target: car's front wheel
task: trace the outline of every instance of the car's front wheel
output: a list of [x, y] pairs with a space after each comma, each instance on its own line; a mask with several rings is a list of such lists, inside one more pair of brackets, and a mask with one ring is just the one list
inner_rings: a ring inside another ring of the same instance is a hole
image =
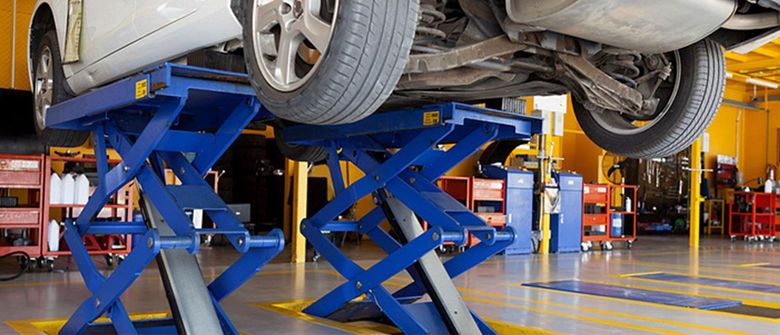
[[[716, 114], [724, 93], [726, 75], [724, 52], [719, 44], [710, 40], [704, 40], [688, 47], [662, 56], [668, 61], [670, 72], [665, 80], [658, 82], [654, 95], [658, 100], [658, 105], [653, 114], [643, 118], [639, 118], [607, 110], [595, 110], [587, 108], [579, 101], [573, 101], [576, 116], [582, 129], [592, 141], [601, 147], [617, 155], [634, 158], [655, 158], [671, 156], [687, 148], [704, 132]], [[620, 79], [640, 87], [644, 79], [651, 77], [640, 72], [622, 72]], [[610, 65], [612, 71], [626, 68], [625, 63], [616, 62]], [[654, 58], [646, 57], [642, 64], [647, 67]]]
[[295, 122], [313, 124], [343, 124], [357, 121], [371, 114], [379, 108], [394, 90], [409, 56], [418, 18], [419, 0], [394, 1], [380, 0], [244, 0], [244, 50], [248, 73], [262, 103], [278, 117]]
[[36, 132], [46, 145], [61, 147], [76, 147], [82, 145], [88, 137], [88, 133], [67, 130], [53, 129], [47, 127], [46, 118], [49, 108], [59, 102], [72, 98], [65, 88], [65, 80], [56, 33], [53, 29], [39, 36], [37, 46], [32, 65], [33, 83], [33, 97], [34, 119]]

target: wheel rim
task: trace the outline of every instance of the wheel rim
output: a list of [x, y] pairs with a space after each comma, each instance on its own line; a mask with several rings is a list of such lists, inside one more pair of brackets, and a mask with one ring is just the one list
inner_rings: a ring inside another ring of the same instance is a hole
[[323, 15], [323, 5], [327, 1], [319, 0], [255, 0], [252, 15], [254, 53], [262, 74], [267, 83], [275, 89], [284, 92], [289, 92], [297, 89], [310, 80], [318, 67], [330, 44], [339, 0], [331, 0], [333, 11], [332, 15]]
[[47, 112], [52, 103], [54, 83], [53, 80], [53, 62], [51, 50], [48, 46], [44, 46], [40, 53], [35, 71], [34, 86], [35, 114], [35, 120], [39, 129], [46, 129], [46, 118]]
[[659, 123], [672, 107], [676, 98], [677, 98], [682, 78], [681, 65], [681, 58], [678, 50], [672, 54], [673, 64], [673, 82], [670, 88], [669, 96], [659, 113], [651, 121], [640, 121], [627, 119], [617, 112], [603, 111], [605, 112], [591, 112], [593, 119], [603, 128], [611, 133], [621, 135], [635, 135], [644, 132]]

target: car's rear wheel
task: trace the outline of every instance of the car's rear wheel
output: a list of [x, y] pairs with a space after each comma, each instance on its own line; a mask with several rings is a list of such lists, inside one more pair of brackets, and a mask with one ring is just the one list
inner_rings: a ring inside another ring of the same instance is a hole
[[33, 60], [33, 77], [34, 119], [36, 132], [43, 142], [49, 146], [68, 147], [76, 147], [82, 145], [88, 137], [88, 133], [73, 131], [47, 128], [46, 119], [49, 108], [55, 104], [72, 98], [65, 88], [65, 81], [57, 39], [56, 31], [50, 30], [41, 36]]
[[693, 45], [665, 55], [671, 62], [671, 75], [660, 86], [656, 94], [660, 99], [656, 112], [651, 118], [641, 119], [632, 118], [613, 111], [591, 111], [578, 101], [573, 102], [576, 116], [582, 129], [592, 141], [604, 149], [621, 156], [635, 158], [654, 158], [671, 156], [685, 149], [692, 144], [708, 126], [716, 114], [724, 93], [726, 75], [724, 53], [720, 45], [710, 40], [704, 40]]
[[394, 90], [408, 58], [418, 18], [419, 1], [355, 0], [244, 0], [244, 47], [248, 72], [252, 83], [264, 105], [278, 117], [295, 122], [314, 124], [341, 124], [357, 121], [375, 112]]

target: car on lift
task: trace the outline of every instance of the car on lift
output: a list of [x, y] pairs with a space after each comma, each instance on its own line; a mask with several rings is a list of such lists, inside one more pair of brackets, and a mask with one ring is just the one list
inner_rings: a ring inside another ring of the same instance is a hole
[[[670, 156], [686, 148], [703, 132], [713, 118], [722, 99], [726, 78], [724, 49], [745, 53], [780, 36], [780, 0], [545, 0], [81, 0], [38, 0], [30, 27], [29, 60], [37, 131], [52, 145], [73, 146], [83, 143], [85, 134], [45, 128], [45, 116], [49, 106], [165, 61], [187, 62], [188, 56], [208, 49], [211, 55], [242, 56], [245, 68], [261, 102], [280, 119], [292, 122], [325, 125], [355, 122], [380, 110], [449, 100], [478, 101], [497, 98], [572, 93], [576, 117], [587, 136], [603, 148], [621, 156], [642, 158]], [[286, 154], [301, 159], [321, 158], [321, 150], [281, 144]], [[218, 57], [214, 64], [231, 63]]]

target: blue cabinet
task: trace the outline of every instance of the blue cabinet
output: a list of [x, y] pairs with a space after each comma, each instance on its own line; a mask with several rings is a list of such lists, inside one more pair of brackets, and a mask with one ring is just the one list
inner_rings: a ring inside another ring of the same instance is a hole
[[559, 174], [558, 182], [560, 190], [559, 196], [560, 212], [557, 214], [552, 214], [550, 218], [551, 230], [550, 251], [559, 253], [574, 252], [579, 252], [581, 247], [583, 202], [582, 196], [583, 186], [582, 176], [574, 174]]
[[506, 255], [523, 254], [529, 254], [532, 252], [531, 231], [532, 227], [533, 205], [534, 175], [532, 172], [502, 168], [493, 166], [485, 167], [483, 172], [488, 178], [497, 179], [504, 179], [506, 183], [505, 205], [506, 217], [506, 226], [513, 228], [517, 236], [515, 240], [505, 251]]

